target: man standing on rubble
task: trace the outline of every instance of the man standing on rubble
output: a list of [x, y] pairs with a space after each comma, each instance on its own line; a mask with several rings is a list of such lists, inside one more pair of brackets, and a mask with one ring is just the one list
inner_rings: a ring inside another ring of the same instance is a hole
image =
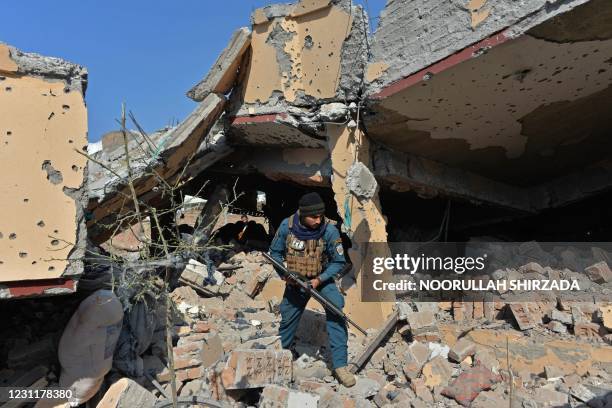
[[[325, 205], [319, 194], [312, 192], [300, 197], [298, 211], [282, 221], [270, 247], [270, 255], [280, 263], [286, 260], [288, 269], [298, 274], [325, 297], [341, 310], [344, 305], [344, 300], [335, 283], [334, 277], [343, 268], [345, 261], [341, 239], [338, 229], [325, 220]], [[348, 354], [347, 349], [348, 334], [346, 324], [339, 316], [326, 311], [328, 338], [331, 351], [334, 374], [340, 383], [347, 387], [355, 385], [356, 380], [347, 367]], [[281, 319], [279, 331], [283, 348], [288, 349], [292, 345], [299, 322], [310, 296], [298, 286], [287, 281], [282, 301], [280, 305]]]

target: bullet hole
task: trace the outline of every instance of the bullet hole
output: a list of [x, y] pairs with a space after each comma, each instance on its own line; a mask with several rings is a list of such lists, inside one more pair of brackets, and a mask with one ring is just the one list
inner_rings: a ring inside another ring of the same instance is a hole
[[55, 239], [50, 242], [52, 246], [56, 246], [59, 245], [59, 240]]
[[17, 238], [17, 234], [16, 233], [12, 233], [9, 235], [9, 239], [12, 240], [16, 239]]
[[82, 148], [83, 151], [86, 152], [87, 152], [88, 146], [86, 145], [85, 144]]
[[598, 72], [598, 74], [601, 74], [606, 72], [606, 69], [599, 69]]
[[1, 76], [0, 77], [0, 81], [4, 81], [6, 78], [7, 77]]
[[0, 265], [3, 264], [4, 264], [4, 262], [0, 260]]
[[304, 48], [309, 49], [310, 49], [313, 47], [314, 43], [312, 37], [313, 36], [307, 35], [304, 40]]
[[73, 167], [71, 167], [74, 172], [78, 172], [79, 168], [78, 170], [78, 166], [74, 165], [71, 166]]
[[27, 252], [19, 252], [19, 257], [22, 258], [26, 258], [28, 256]]
[[7, 92], [11, 92], [12, 91], [12, 87], [5, 87], [5, 91]]
[[54, 229], [54, 233], [57, 234], [60, 232], [56, 229], [55, 231]]
[[70, 88], [68, 87], [64, 87], [63, 91], [64, 91], [65, 94], [70, 93]]
[[31, 261], [33, 262], [30, 264], [34, 265], [38, 262], [34, 261]]
[[23, 201], [24, 203], [28, 203], [29, 201], [29, 199], [28, 198], [24, 198]]
[[12, 135], [12, 131], [7, 131], [6, 134], [8, 136]]
[[44, 160], [42, 166], [42, 170], [46, 171], [47, 175], [47, 180], [49, 180], [52, 184], [56, 185], [62, 183], [63, 181], [63, 177], [61, 172], [53, 168], [53, 167], [50, 160]]
[[69, 144], [72, 144], [73, 142], [72, 138], [71, 140], [70, 138], [68, 141]]
[[66, 111], [70, 110], [70, 106], [68, 105], [62, 105], [62, 109], [65, 111]]
[[54, 271], [55, 269], [55, 267], [54, 266], [50, 266], [49, 268], [48, 266], [48, 271]]
[[42, 228], [45, 227], [45, 224], [43, 220], [40, 220], [37, 224], [37, 226]]
[[55, 113], [53, 112], [51, 112], [48, 117], [48, 120], [50, 120], [54, 117]]

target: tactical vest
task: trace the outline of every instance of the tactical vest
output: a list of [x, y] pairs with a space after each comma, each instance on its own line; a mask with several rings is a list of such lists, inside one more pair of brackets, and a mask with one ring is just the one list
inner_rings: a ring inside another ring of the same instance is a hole
[[324, 270], [327, 265], [328, 261], [325, 251], [325, 242], [322, 237], [317, 240], [308, 240], [304, 241], [297, 238], [291, 231], [294, 216], [292, 214], [288, 219], [289, 232], [286, 241], [286, 252], [285, 259], [287, 263], [287, 269], [309, 279], [316, 278]]

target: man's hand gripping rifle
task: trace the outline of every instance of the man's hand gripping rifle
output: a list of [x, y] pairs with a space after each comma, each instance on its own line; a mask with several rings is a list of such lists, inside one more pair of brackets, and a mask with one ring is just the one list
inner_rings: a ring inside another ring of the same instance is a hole
[[320, 303], [324, 308], [337, 315], [357, 329], [362, 333], [367, 336], [367, 332], [354, 322], [332, 303], [311, 286], [308, 281], [304, 281], [299, 275], [286, 269], [284, 265], [279, 262], [266, 253], [262, 255], [269, 261], [270, 261], [275, 268], [282, 273], [283, 277], [291, 281], [299, 286]]

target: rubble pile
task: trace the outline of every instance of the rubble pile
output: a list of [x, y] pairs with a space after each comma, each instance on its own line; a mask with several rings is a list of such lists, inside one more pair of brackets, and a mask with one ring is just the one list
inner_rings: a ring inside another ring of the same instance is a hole
[[[178, 399], [193, 398], [218, 402], [229, 406], [300, 407], [395, 407], [468, 406], [472, 407], [511, 406], [535, 407], [580, 406], [604, 407], [612, 403], [612, 303], [590, 303], [552, 297], [523, 303], [481, 302], [400, 302], [387, 323], [389, 333], [380, 337], [375, 329], [368, 329], [368, 337], [349, 334], [349, 361], [356, 364], [357, 384], [351, 388], [342, 387], [331, 374], [323, 310], [317, 306], [307, 308], [291, 350], [282, 349], [278, 329], [280, 321], [279, 304], [284, 284], [258, 251], [234, 253], [216, 268], [211, 282], [205, 265], [193, 260], [187, 263], [170, 295], [171, 303], [172, 370], [167, 354], [166, 313], [161, 301], [135, 302], [126, 308], [121, 333], [114, 352], [113, 367], [93, 400], [99, 408], [152, 406], [157, 402], [170, 401], [172, 374], [175, 380]], [[10, 365], [0, 372], [1, 385], [59, 384], [60, 366], [57, 360], [57, 344], [64, 328], [82, 298], [66, 297], [63, 305], [44, 301], [22, 301], [23, 311], [34, 318], [17, 330], [13, 325], [3, 332], [2, 352]], [[608, 265], [603, 261], [587, 268], [586, 276], [598, 291], [609, 291], [612, 282], [606, 280]], [[532, 262], [504, 272], [510, 274], [569, 275], [575, 272], [544, 267]]]
[[[170, 295], [177, 309], [173, 319], [173, 358], [178, 398], [195, 397], [211, 399], [235, 406], [290, 407], [296, 406], [329, 407], [335, 405], [361, 407], [406, 407], [455, 406], [490, 407], [499, 404], [506, 406], [512, 398], [514, 406], [577, 406], [582, 403], [603, 407], [612, 402], [612, 350], [609, 345], [612, 319], [612, 305], [569, 301], [508, 304], [501, 302], [429, 302], [397, 303], [397, 317], [389, 334], [380, 342], [358, 372], [356, 387], [344, 388], [334, 378], [329, 367], [324, 313], [313, 307], [305, 313], [292, 350], [283, 350], [278, 335], [279, 316], [278, 303], [284, 284], [259, 252], [234, 254], [215, 274], [216, 285], [203, 282], [205, 266], [191, 261], [179, 279], [192, 285], [180, 284]], [[167, 400], [171, 390], [171, 371], [168, 366], [163, 330], [154, 332], [152, 345], [141, 356], [144, 366], [144, 376], [131, 379], [151, 390], [159, 400]], [[353, 362], [371, 345], [377, 331], [366, 337], [349, 334], [349, 360]], [[516, 273], [533, 273], [534, 264], [519, 267]], [[598, 284], [594, 274], [593, 283], [606, 290], [610, 284]], [[160, 385], [160, 389], [152, 388], [152, 378]]]

